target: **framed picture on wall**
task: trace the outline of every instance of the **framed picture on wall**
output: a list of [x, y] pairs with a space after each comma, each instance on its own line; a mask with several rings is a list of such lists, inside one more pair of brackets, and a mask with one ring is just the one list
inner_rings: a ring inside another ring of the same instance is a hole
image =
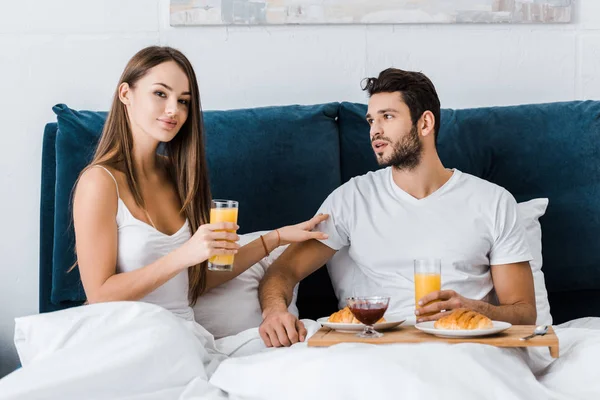
[[170, 19], [172, 26], [200, 25], [276, 25], [299, 24], [370, 24], [437, 23], [566, 23], [571, 22], [572, 16], [573, 0], [378, 0], [171, 0]]

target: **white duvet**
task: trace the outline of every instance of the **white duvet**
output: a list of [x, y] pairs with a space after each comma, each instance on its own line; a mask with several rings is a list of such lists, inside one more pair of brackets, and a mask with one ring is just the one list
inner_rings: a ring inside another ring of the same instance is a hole
[[[600, 399], [600, 318], [585, 318], [554, 327], [560, 342], [560, 358], [552, 359], [547, 348], [522, 349], [504, 349], [474, 344], [446, 345], [442, 344], [388, 345], [384, 346], [344, 344], [326, 348], [309, 348], [303, 343], [284, 349], [265, 349], [256, 328], [216, 341], [199, 324], [183, 321], [158, 306], [136, 302], [100, 304], [16, 319], [15, 342], [23, 367], [0, 380], [0, 399], [121, 399], [136, 400], [159, 399], [339, 399], [536, 399]], [[318, 323], [305, 320], [310, 335], [318, 329]]]

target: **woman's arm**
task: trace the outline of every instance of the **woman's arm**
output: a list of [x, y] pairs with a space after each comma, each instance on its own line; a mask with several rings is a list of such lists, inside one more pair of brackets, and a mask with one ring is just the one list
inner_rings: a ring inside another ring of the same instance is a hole
[[[207, 278], [206, 291], [218, 286], [228, 281], [233, 279], [267, 256], [263, 245], [260, 238], [251, 242], [240, 248], [238, 253], [235, 257], [232, 271], [208, 271]], [[272, 231], [263, 236], [267, 247], [270, 252], [279, 246], [279, 240], [276, 231]]]
[[146, 266], [132, 272], [116, 273], [117, 250], [117, 230], [116, 217], [118, 200], [114, 181], [106, 172], [99, 168], [91, 168], [82, 175], [77, 186], [74, 199], [73, 211], [78, 265], [85, 292], [89, 303], [113, 301], [139, 300], [172, 278], [187, 267], [182, 257], [175, 251]]
[[[291, 243], [302, 242], [311, 239], [326, 239], [328, 236], [320, 232], [311, 232], [317, 225], [328, 218], [328, 215], [318, 215], [309, 220], [296, 225], [287, 226], [263, 235], [268, 252], [270, 253], [279, 246]], [[207, 291], [224, 283], [236, 277], [268, 255], [265, 251], [265, 247], [259, 238], [240, 248], [240, 249], [234, 260], [233, 270], [225, 272], [219, 271], [208, 271], [206, 289]]]

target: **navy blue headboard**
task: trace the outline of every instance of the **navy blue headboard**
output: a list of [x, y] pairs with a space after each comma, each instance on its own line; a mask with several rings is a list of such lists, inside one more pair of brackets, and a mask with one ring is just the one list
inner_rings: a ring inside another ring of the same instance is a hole
[[41, 196], [40, 207], [40, 229], [39, 282], [39, 308], [40, 312], [49, 312], [80, 304], [83, 302], [66, 302], [59, 305], [52, 304], [51, 297], [53, 269], [54, 226], [55, 204], [56, 164], [56, 155], [55, 148], [58, 125], [57, 123], [48, 123], [45, 127], [42, 146]]

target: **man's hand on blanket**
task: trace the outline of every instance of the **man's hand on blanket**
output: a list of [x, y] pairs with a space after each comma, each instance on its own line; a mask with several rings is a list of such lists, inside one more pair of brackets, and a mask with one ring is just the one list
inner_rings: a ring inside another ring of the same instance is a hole
[[451, 312], [455, 309], [460, 308], [465, 308], [476, 311], [479, 308], [475, 306], [477, 301], [466, 298], [452, 290], [442, 290], [429, 293], [418, 301], [419, 308], [414, 312], [417, 317], [417, 322], [435, 321]]
[[287, 347], [293, 344], [304, 341], [307, 333], [305, 326], [297, 317], [286, 310], [275, 311], [264, 313], [264, 319], [259, 328], [259, 332], [262, 339], [267, 347]]

